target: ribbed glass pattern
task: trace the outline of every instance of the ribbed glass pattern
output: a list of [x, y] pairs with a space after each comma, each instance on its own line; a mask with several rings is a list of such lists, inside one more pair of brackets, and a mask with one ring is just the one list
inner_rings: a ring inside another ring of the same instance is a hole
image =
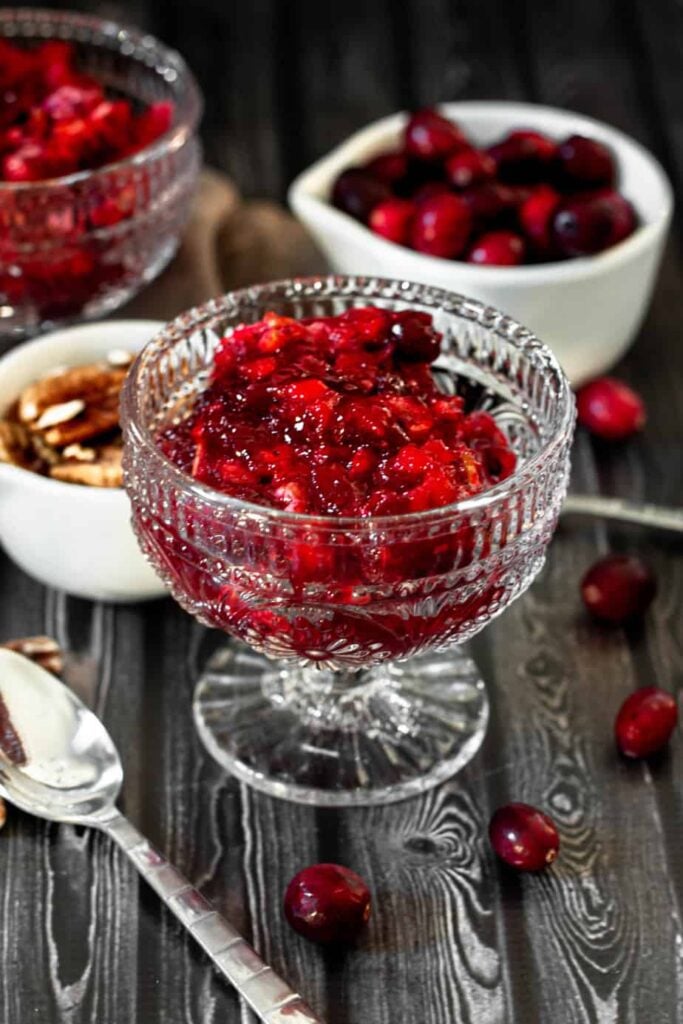
[[96, 317], [114, 309], [159, 274], [174, 253], [187, 218], [202, 156], [196, 133], [202, 102], [195, 81], [180, 56], [148, 36], [87, 15], [25, 9], [0, 9], [0, 36], [30, 44], [48, 39], [69, 40], [75, 45], [79, 66], [111, 89], [141, 106], [160, 100], [173, 101], [175, 113], [171, 131], [136, 155], [113, 165], [36, 183], [0, 183], [0, 338], [32, 333], [58, 322]]
[[[133, 503], [135, 525], [143, 550], [182, 606], [206, 624], [223, 629], [270, 656], [335, 668], [374, 664], [459, 642], [473, 635], [528, 586], [541, 567], [567, 485], [575, 406], [567, 381], [550, 351], [516, 322], [477, 302], [427, 286], [372, 278], [332, 276], [270, 284], [227, 295], [178, 317], [148, 345], [130, 373], [123, 397], [126, 485]], [[438, 374], [443, 387], [463, 394], [468, 407], [490, 410], [522, 458], [514, 475], [483, 494], [457, 504], [422, 513], [374, 518], [313, 517], [252, 506], [200, 485], [168, 461], [157, 449], [154, 437], [161, 426], [184, 415], [207, 379], [216, 345], [223, 334], [237, 323], [259, 321], [268, 310], [295, 317], [337, 314], [351, 307], [371, 304], [390, 309], [416, 308], [431, 313], [444, 339]]]

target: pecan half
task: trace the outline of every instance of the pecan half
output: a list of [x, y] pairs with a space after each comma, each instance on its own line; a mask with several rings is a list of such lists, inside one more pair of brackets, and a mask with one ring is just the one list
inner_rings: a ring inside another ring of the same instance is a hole
[[70, 421], [83, 412], [86, 406], [83, 400], [77, 398], [50, 406], [42, 412], [35, 424], [35, 430], [44, 430]]
[[0, 423], [0, 461], [25, 468], [31, 468], [32, 461], [32, 449], [29, 431], [21, 424], [3, 419]]
[[31, 636], [5, 641], [0, 646], [16, 652], [30, 659], [55, 675], [60, 676], [64, 666], [62, 649], [53, 638], [46, 636]]
[[54, 466], [50, 467], [49, 474], [52, 478], [67, 482], [97, 487], [121, 487], [123, 482], [121, 461], [122, 457], [122, 449], [114, 445], [106, 445], [94, 450], [94, 458], [90, 461], [75, 459], [62, 462]]
[[115, 348], [100, 363], [66, 368], [62, 367], [43, 375], [22, 392], [0, 421], [0, 459], [62, 481], [102, 487], [122, 487], [119, 412], [120, 390], [135, 355]]
[[85, 396], [85, 409], [73, 418], [52, 427], [44, 432], [45, 441], [57, 448], [62, 448], [72, 444], [93, 440], [118, 428], [119, 406], [119, 388], [109, 393]]
[[18, 418], [24, 423], [34, 423], [49, 407], [80, 398], [87, 403], [101, 395], [120, 390], [127, 371], [123, 368], [111, 367], [99, 363], [68, 368], [59, 373], [53, 373], [41, 379], [24, 389], [19, 398], [18, 409]]

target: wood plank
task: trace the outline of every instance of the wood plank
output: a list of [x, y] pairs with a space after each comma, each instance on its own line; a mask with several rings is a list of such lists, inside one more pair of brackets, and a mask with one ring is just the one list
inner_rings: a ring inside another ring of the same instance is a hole
[[[546, 808], [558, 822], [562, 835], [561, 858], [550, 872], [520, 881], [528, 945], [535, 963], [533, 984], [541, 1021], [551, 1014], [554, 1021], [576, 1024], [597, 1020], [629, 1022], [678, 1020], [681, 1006], [681, 980], [676, 949], [681, 940], [681, 921], [668, 882], [667, 852], [662, 846], [658, 807], [646, 768], [625, 765], [615, 753], [612, 736], [614, 714], [625, 694], [636, 685], [637, 670], [624, 634], [589, 625], [581, 611], [578, 584], [584, 569], [605, 546], [604, 531], [563, 530], [553, 544], [544, 578], [491, 628], [490, 643], [496, 678], [495, 708], [505, 726], [499, 733], [507, 786], [497, 799], [520, 799]], [[579, 455], [579, 482], [585, 485], [592, 466]], [[657, 960], [643, 955], [643, 950], [659, 949]]]
[[[474, 643], [490, 684], [495, 719], [481, 755], [463, 775], [433, 794], [385, 809], [336, 812], [294, 807], [251, 792], [225, 777], [202, 752], [189, 718], [192, 683], [208, 637], [170, 602], [112, 610], [49, 594], [0, 556], [0, 636], [53, 631], [70, 647], [69, 682], [102, 713], [125, 758], [125, 811], [335, 1024], [453, 1021], [666, 1024], [683, 1020], [680, 968], [683, 805], [680, 743], [650, 768], [624, 765], [612, 753], [613, 709], [637, 681], [680, 687], [683, 653], [681, 546], [631, 530], [608, 532], [574, 522], [555, 541], [543, 580]], [[500, 4], [492, 0], [455, 5], [443, 0], [279, 4], [262, 0], [239, 6], [204, 0], [185, 8], [106, 4], [106, 12], [150, 29], [186, 53], [202, 81], [208, 100], [205, 127], [209, 159], [233, 173], [245, 190], [280, 195], [292, 174], [361, 125], [402, 105], [463, 97], [532, 97], [605, 118], [656, 147], [680, 184], [682, 142], [676, 27], [683, 16], [675, 0]], [[135, 1020], [150, 1024], [245, 1024], [249, 1016], [122, 858], [99, 836], [43, 825], [11, 811], [0, 861], [0, 971], [14, 982], [0, 986], [0, 1020], [7, 1024], [89, 1024]], [[652, 311], [638, 343], [620, 369], [647, 397], [651, 418], [644, 438], [617, 450], [579, 444], [577, 485], [673, 503], [681, 502], [681, 269], [675, 244], [669, 251]], [[365, 874], [377, 895], [374, 921], [359, 947], [342, 956], [317, 950], [288, 930], [279, 907], [286, 882], [301, 866], [322, 859], [341, 860]], [[607, 546], [638, 549], [656, 565], [662, 588], [644, 629], [607, 632], [585, 622], [576, 586], [583, 568]], [[546, 805], [563, 825], [563, 858], [547, 875], [522, 880], [495, 865], [483, 836], [490, 809], [513, 796]]]

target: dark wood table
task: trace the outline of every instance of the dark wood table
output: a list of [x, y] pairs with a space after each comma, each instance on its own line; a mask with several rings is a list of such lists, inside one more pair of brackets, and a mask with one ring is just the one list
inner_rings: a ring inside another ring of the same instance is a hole
[[[129, 607], [96, 605], [44, 590], [0, 555], [0, 638], [46, 631], [70, 651], [67, 679], [100, 711], [122, 751], [126, 773], [124, 804], [129, 816], [320, 1010], [330, 1024], [589, 1024], [668, 1024], [683, 1020], [683, 741], [651, 765], [625, 764], [615, 756], [611, 735], [615, 709], [635, 686], [654, 682], [676, 691], [683, 671], [683, 561], [680, 544], [663, 535], [567, 519], [550, 548], [547, 567], [535, 586], [472, 645], [490, 686], [494, 716], [484, 747], [463, 775], [425, 797], [382, 809], [333, 812], [290, 805], [253, 793], [219, 771], [196, 738], [188, 712], [193, 683], [208, 637], [171, 600]], [[654, 149], [679, 187], [683, 171], [683, 105], [681, 101], [683, 6], [676, 0], [461, 0], [308, 2], [199, 0], [171, 5], [134, 0], [93, 6], [151, 29], [185, 52], [208, 96], [204, 130], [208, 160], [232, 173], [247, 192], [280, 196], [294, 173], [363, 123], [399, 107], [455, 98], [520, 98], [567, 106], [616, 124]], [[0, 843], [0, 1021], [4, 1024], [226, 1024], [251, 1018], [109, 841], [75, 828], [48, 826], [12, 811]], [[673, 235], [647, 324], [618, 372], [637, 386], [648, 402], [650, 420], [642, 437], [619, 448], [602, 448], [580, 434], [575, 448], [575, 488], [678, 505], [682, 496], [683, 278], [679, 235]], [[375, 895], [374, 917], [360, 947], [344, 954], [321, 952], [290, 932], [281, 915], [282, 890], [296, 869], [319, 860], [341, 860], [368, 878]], [[590, 624], [581, 610], [577, 581], [590, 562], [609, 549], [639, 551], [658, 571], [660, 592], [643, 626], [609, 630]], [[512, 876], [494, 863], [484, 835], [491, 808], [508, 799], [528, 800], [549, 809], [562, 828], [562, 856], [555, 866], [538, 877]]]

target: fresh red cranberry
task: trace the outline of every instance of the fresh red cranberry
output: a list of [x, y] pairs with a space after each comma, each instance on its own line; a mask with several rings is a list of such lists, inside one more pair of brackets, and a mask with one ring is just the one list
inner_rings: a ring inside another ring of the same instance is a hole
[[292, 928], [309, 940], [324, 944], [350, 943], [355, 940], [369, 919], [371, 907], [370, 891], [361, 877], [350, 869], [336, 864], [322, 863], [305, 868], [292, 878], [285, 893], [284, 904], [285, 917]]
[[642, 429], [646, 421], [646, 412], [644, 404], [639, 395], [624, 383], [612, 377], [602, 377], [584, 385], [579, 391], [577, 397], [577, 410], [579, 422], [595, 435], [604, 439], [613, 441], [624, 440]]
[[471, 148], [463, 150], [452, 155], [446, 162], [445, 168], [447, 177], [451, 185], [457, 189], [464, 189], [491, 179], [495, 176], [496, 168], [495, 161], [487, 152]]
[[615, 166], [613, 157], [609, 149], [599, 141], [577, 134], [569, 137], [560, 144], [557, 149], [556, 167], [558, 180], [562, 187], [572, 189], [597, 187], [611, 185], [615, 178]]
[[411, 115], [405, 130], [405, 150], [411, 156], [422, 160], [433, 161], [442, 160], [457, 150], [468, 146], [467, 139], [456, 125], [433, 109], [429, 108], [415, 112]]
[[551, 244], [551, 232], [553, 216], [560, 202], [560, 195], [556, 190], [546, 184], [541, 184], [534, 189], [529, 196], [521, 205], [518, 212], [520, 224], [525, 234], [537, 252], [543, 254], [549, 251]]
[[608, 245], [613, 228], [611, 212], [598, 198], [582, 199], [565, 200], [557, 209], [553, 218], [552, 227], [553, 242], [559, 254], [566, 257], [573, 257], [591, 255], [603, 251]]
[[555, 154], [556, 147], [554, 142], [538, 132], [526, 130], [518, 130], [510, 133], [505, 139], [489, 148], [488, 152], [496, 164], [497, 174], [501, 181], [509, 183], [532, 183], [540, 180], [548, 168]]
[[607, 556], [594, 563], [584, 576], [581, 583], [581, 592], [584, 603], [593, 616], [602, 621], [619, 624], [640, 616], [646, 611], [656, 594], [656, 580], [650, 569], [639, 559], [634, 556], [616, 554]]
[[462, 198], [468, 206], [475, 226], [482, 229], [502, 222], [511, 215], [515, 208], [517, 200], [517, 196], [511, 187], [495, 182], [486, 182], [466, 189], [462, 193]]
[[615, 737], [618, 748], [626, 757], [637, 758], [648, 757], [662, 749], [668, 742], [676, 726], [678, 719], [678, 709], [676, 699], [668, 692], [653, 686], [639, 688], [627, 698], [622, 705], [615, 720]]
[[396, 344], [396, 353], [399, 358], [411, 361], [431, 363], [436, 359], [440, 352], [441, 335], [434, 329], [430, 316], [414, 311], [397, 312], [391, 332]]
[[471, 217], [469, 207], [462, 199], [452, 194], [442, 194], [423, 201], [418, 207], [412, 230], [412, 244], [415, 249], [426, 254], [447, 258], [455, 258], [461, 254], [469, 236], [471, 225]]
[[364, 169], [385, 184], [391, 186], [405, 178], [408, 172], [408, 159], [404, 152], [389, 152], [381, 153], [372, 159], [366, 164]]
[[427, 200], [439, 195], [443, 195], [452, 194], [452, 190], [446, 182], [440, 181], [427, 181], [420, 185], [412, 194], [412, 199], [416, 204], [420, 204]]
[[374, 207], [390, 198], [391, 194], [387, 186], [365, 170], [358, 168], [349, 168], [338, 176], [334, 184], [332, 194], [332, 202], [338, 208], [358, 220], [367, 223]]
[[393, 197], [376, 205], [370, 214], [369, 225], [374, 232], [391, 241], [403, 245], [409, 245], [412, 224], [416, 210], [415, 204], [409, 200]]
[[595, 198], [608, 213], [611, 221], [611, 229], [607, 241], [607, 248], [615, 245], [622, 241], [633, 233], [637, 225], [637, 218], [633, 205], [621, 194], [612, 190], [607, 190]]
[[505, 230], [499, 230], [486, 233], [478, 237], [470, 248], [467, 258], [467, 262], [481, 265], [498, 266], [518, 266], [524, 261], [525, 249], [524, 241], [519, 234]]
[[521, 871], [537, 871], [549, 865], [557, 856], [560, 844], [558, 831], [551, 818], [536, 808], [526, 803], [516, 802], [501, 807], [492, 816], [489, 826], [489, 838], [495, 853], [507, 864]]

